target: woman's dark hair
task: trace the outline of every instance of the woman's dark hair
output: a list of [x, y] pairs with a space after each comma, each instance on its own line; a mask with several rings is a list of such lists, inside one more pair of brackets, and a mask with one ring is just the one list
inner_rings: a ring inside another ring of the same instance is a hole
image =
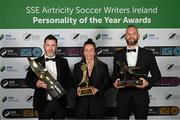
[[[94, 48], [96, 53], [96, 46], [95, 42], [92, 42], [94, 41], [90, 38], [88, 38], [87, 41], [86, 40], [83, 46], [83, 51], [84, 53], [84, 49], [85, 45], [92, 45]], [[82, 60], [81, 61], [85, 62], [85, 58], [82, 52]], [[95, 58], [96, 60], [96, 55]]]
[[51, 34], [47, 36], [46, 36], [44, 40], [44, 44], [45, 43], [47, 39], [52, 40], [54, 40], [56, 43], [57, 45], [57, 38]]
[[85, 46], [85, 45], [89, 44], [93, 46], [96, 52], [96, 46], [95, 42], [92, 42], [94, 41], [90, 38], [88, 38], [88, 39], [84, 44], [83, 49]]

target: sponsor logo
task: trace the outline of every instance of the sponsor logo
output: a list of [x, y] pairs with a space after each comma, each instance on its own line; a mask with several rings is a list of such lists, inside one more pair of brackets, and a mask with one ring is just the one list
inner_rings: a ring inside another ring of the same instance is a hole
[[153, 33], [145, 33], [142, 38], [144, 40], [159, 40], [159, 37], [155, 36], [157, 35]]
[[7, 109], [3, 110], [2, 115], [3, 113], [4, 118], [37, 118], [38, 116], [37, 111], [33, 109], [28, 109], [30, 108], [26, 109]]
[[97, 48], [96, 53], [97, 55], [101, 55], [103, 52], [102, 48]]
[[75, 41], [79, 40], [83, 40], [84, 41], [88, 39], [88, 36], [86, 35], [82, 35], [79, 33], [74, 33], [71, 35], [71, 39]]
[[4, 34], [0, 34], [0, 40], [4, 39]]
[[125, 40], [125, 35], [127, 34], [123, 33], [122, 33], [119, 35], [120, 39], [121, 40]]
[[110, 35], [106, 33], [100, 33], [96, 35], [95, 39], [98, 40], [112, 40], [112, 37], [108, 36]]
[[162, 77], [159, 82], [156, 86], [176, 86], [180, 85], [180, 78], [176, 77]]
[[62, 57], [81, 57], [82, 55], [82, 47], [59, 47], [56, 52], [56, 54], [60, 55]]
[[23, 39], [26, 41], [33, 40], [40, 40], [40, 36], [38, 35], [34, 35], [30, 33], [26, 33], [23, 35]]
[[6, 67], [2, 65], [0, 65], [0, 70], [1, 72], [5, 71]]
[[[56, 52], [56, 54], [60, 55], [62, 57], [81, 57], [83, 53], [83, 51], [82, 47], [59, 47]], [[125, 47], [98, 47], [96, 50], [97, 55], [100, 56], [108, 57], [110, 56], [114, 56], [114, 54], [116, 50], [120, 50], [124, 48]]]
[[109, 48], [111, 47], [98, 47], [97, 50], [98, 53], [96, 54], [99, 56], [113, 56], [115, 51], [114, 52], [114, 48], [113, 47]]
[[0, 51], [0, 56], [5, 57], [38, 57], [42, 55], [42, 49], [38, 47], [3, 47], [5, 48], [1, 48]]
[[180, 47], [178, 46], [155, 46], [157, 47], [153, 46], [151, 47], [143, 47], [145, 48], [152, 51], [155, 56], [180, 56]]
[[1, 56], [5, 56], [7, 54], [7, 50], [5, 49], [0, 49], [0, 54]]
[[6, 80], [2, 80], [1, 83], [1, 85], [4, 89], [7, 85], [8, 87], [9, 82]]
[[174, 33], [169, 33], [168, 35], [168, 39], [171, 40], [180, 40], [180, 34]]
[[4, 96], [2, 101], [5, 102], [18, 102], [20, 101], [13, 96]]
[[180, 65], [171, 64], [167, 64], [166, 66], [166, 70], [169, 71], [180, 70]]
[[180, 99], [180, 95], [175, 94], [171, 93], [167, 93], [164, 95], [164, 99], [168, 101], [171, 100], [179, 100]]
[[29, 95], [25, 97], [25, 102], [31, 103], [33, 100], [33, 96], [31, 95]]
[[4, 112], [3, 110], [3, 116], [6, 118], [11, 115], [11, 112], [9, 110], [5, 110]]
[[7, 101], [7, 97], [5, 96], [4, 97], [3, 96], [1, 100], [3, 103]]
[[160, 116], [158, 115], [163, 116], [168, 116], [175, 115], [179, 114], [179, 107], [175, 106], [150, 106], [149, 108], [148, 115], [153, 116]]
[[142, 39], [144, 40], [148, 38], [148, 34], [147, 33], [143, 35]]
[[56, 38], [58, 40], [65, 40], [65, 38], [60, 34], [53, 34]]
[[99, 56], [108, 57], [112, 56], [113, 57], [116, 50], [120, 50], [124, 48], [125, 47], [98, 47], [96, 52], [97, 52], [98, 57]]
[[21, 78], [23, 79], [19, 78], [20, 79], [16, 78], [14, 79], [12, 78], [10, 79], [5, 79], [1, 80], [1, 86], [4, 88], [9, 88], [7, 89], [16, 88], [28, 88], [28, 87], [25, 82], [25, 79]]
[[6, 65], [8, 66], [5, 66], [5, 70], [8, 72], [16, 72], [19, 71], [15, 68], [13, 67], [15, 66], [10, 65]]
[[161, 55], [168, 56], [180, 56], [180, 47], [165, 47], [161, 48]]
[[0, 34], [0, 40], [8, 40], [9, 41], [16, 40], [16, 38], [11, 34]]

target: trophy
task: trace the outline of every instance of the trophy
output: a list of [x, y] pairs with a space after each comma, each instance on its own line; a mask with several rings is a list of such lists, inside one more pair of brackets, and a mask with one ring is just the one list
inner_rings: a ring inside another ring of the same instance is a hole
[[121, 64], [118, 60], [116, 63], [120, 68], [119, 70], [118, 77], [119, 75], [121, 80], [119, 81], [119, 85], [122, 86], [126, 87], [131, 86], [135, 87], [137, 85], [142, 85], [143, 82], [141, 82], [143, 81], [138, 79], [141, 77], [147, 77], [147, 75], [143, 74], [136, 73], [135, 71], [141, 68], [139, 67], [128, 67], [125, 63]]
[[38, 77], [40, 80], [44, 81], [47, 85], [47, 90], [49, 94], [52, 98], [59, 98], [66, 93], [66, 89], [65, 91], [63, 88], [58, 81], [54, 79], [52, 75], [48, 72], [48, 70], [43, 67], [39, 62], [36, 62], [36, 61], [29, 58], [27, 58], [30, 64], [30, 66], [34, 72]]
[[89, 86], [89, 78], [87, 76], [87, 66], [84, 62], [81, 67], [81, 69], [83, 72], [83, 77], [80, 83], [79, 82], [80, 92], [80, 96], [94, 95], [93, 92], [93, 87]]

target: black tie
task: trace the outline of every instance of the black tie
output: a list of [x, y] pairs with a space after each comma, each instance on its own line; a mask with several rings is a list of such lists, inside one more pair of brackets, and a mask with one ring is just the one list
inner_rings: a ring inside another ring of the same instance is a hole
[[127, 52], [136, 52], [136, 49], [127, 49]]
[[46, 58], [45, 62], [46, 61], [56, 61], [56, 58]]

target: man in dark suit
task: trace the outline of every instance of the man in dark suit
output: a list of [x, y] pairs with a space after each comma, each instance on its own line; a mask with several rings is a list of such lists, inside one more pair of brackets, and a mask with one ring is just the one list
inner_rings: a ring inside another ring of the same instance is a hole
[[[75, 87], [77, 91], [76, 106], [76, 117], [81, 119], [85, 119], [89, 118], [94, 119], [100, 119], [104, 118], [106, 110], [104, 97], [104, 93], [107, 89], [109, 85], [110, 82], [108, 68], [107, 64], [106, 64], [99, 60], [96, 56], [96, 46], [92, 39], [88, 39], [84, 44], [83, 51], [83, 56], [81, 61], [75, 64], [73, 72], [73, 76], [75, 83]], [[92, 89], [92, 94], [90, 95], [85, 96], [81, 96], [81, 87], [78, 85], [80, 84], [84, 74], [83, 73], [82, 68], [83, 64], [86, 64], [85, 70], [87, 70], [87, 72], [85, 72], [85, 76], [87, 76], [88, 82]]]
[[[34, 89], [35, 89], [34, 94], [33, 106], [38, 112], [38, 118], [41, 119], [52, 119], [50, 118], [57, 119], [64, 119], [66, 114], [67, 98], [66, 94], [57, 99], [52, 98], [48, 93], [47, 90], [47, 84], [43, 81], [38, 78], [30, 67], [29, 68], [26, 77], [26, 81], [28, 86]], [[69, 66], [67, 61], [65, 58], [61, 58], [61, 57], [55, 54], [55, 53], [57, 49], [57, 39], [52, 35], [48, 35], [44, 40], [44, 45], [43, 45], [45, 53], [44, 55], [34, 60], [37, 62], [41, 63], [49, 72], [54, 78], [56, 80], [61, 84], [63, 88], [67, 91], [72, 87], [72, 78]]]
[[[117, 115], [118, 119], [129, 119], [130, 115], [133, 113], [135, 117], [135, 119], [147, 119], [148, 113], [149, 104], [150, 100], [149, 99], [149, 95], [148, 91], [154, 84], [158, 82], [161, 76], [158, 66], [156, 62], [155, 58], [151, 52], [151, 51], [145, 49], [138, 46], [138, 42], [140, 35], [139, 35], [137, 27], [133, 25], [129, 25], [126, 30], [125, 37], [127, 43], [127, 47], [124, 49], [115, 52], [114, 60], [113, 77], [113, 86], [118, 90], [116, 98], [117, 106]], [[126, 64], [128, 68], [131, 67], [135, 67], [140, 69], [135, 70], [136, 74], [141, 75], [143, 75], [138, 77], [138, 79], [142, 81], [142, 84], [131, 86], [125, 87], [127, 86], [122, 85], [120, 81], [125, 80], [123, 79], [129, 80], [133, 78], [137, 78], [137, 76], [129, 74], [124, 75], [119, 72], [123, 70], [121, 69], [125, 69], [121, 66], [122, 65]], [[149, 73], [150, 71], [151, 77], [146, 77]], [[121, 65], [118, 64], [116, 63], [120, 63]]]

